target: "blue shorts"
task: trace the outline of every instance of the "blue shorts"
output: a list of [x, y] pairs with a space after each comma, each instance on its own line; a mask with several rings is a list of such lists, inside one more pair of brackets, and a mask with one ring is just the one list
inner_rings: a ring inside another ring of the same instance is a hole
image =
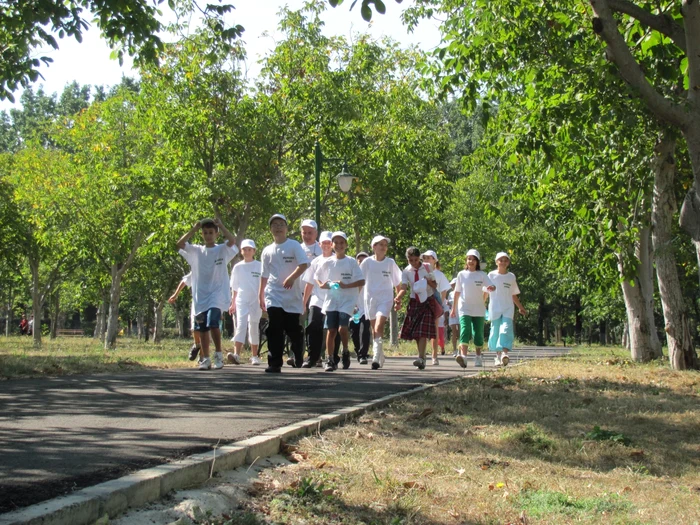
[[195, 331], [206, 332], [214, 328], [220, 328], [221, 310], [217, 308], [210, 308], [210, 309], [195, 315], [194, 328]]
[[490, 350], [500, 352], [504, 349], [508, 350], [512, 349], [514, 338], [514, 329], [513, 320], [509, 318], [501, 317], [497, 319], [491, 320], [491, 327], [488, 345]]
[[351, 319], [351, 315], [343, 312], [335, 311], [327, 311], [325, 318], [324, 328], [329, 329], [338, 329], [339, 327], [343, 327], [347, 328]]

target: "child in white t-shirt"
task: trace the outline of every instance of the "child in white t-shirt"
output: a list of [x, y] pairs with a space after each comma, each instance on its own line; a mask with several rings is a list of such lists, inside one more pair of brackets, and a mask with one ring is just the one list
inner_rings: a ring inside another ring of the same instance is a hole
[[454, 294], [454, 302], [451, 313], [451, 317], [456, 317], [459, 313], [460, 325], [460, 352], [455, 359], [462, 368], [467, 368], [467, 359], [468, 345], [473, 338], [476, 353], [475, 366], [483, 366], [481, 352], [484, 341], [484, 328], [485, 314], [484, 291], [492, 292], [496, 289], [486, 273], [480, 270], [480, 253], [474, 249], [470, 249], [467, 253], [466, 269], [458, 273]]
[[329, 372], [337, 369], [337, 356], [331, 350], [335, 345], [336, 334], [340, 334], [342, 349], [342, 361], [343, 369], [350, 368], [349, 337], [348, 325], [358, 299], [359, 290], [365, 283], [362, 273], [359, 266], [354, 258], [346, 256], [347, 244], [347, 235], [341, 231], [337, 231], [332, 234], [333, 248], [336, 254], [326, 260], [321, 264], [316, 272], [315, 277], [319, 286], [327, 291], [323, 306], [323, 310], [325, 314], [326, 344], [328, 358], [324, 369]]
[[394, 289], [398, 290], [401, 283], [401, 271], [394, 260], [386, 256], [390, 239], [381, 235], [377, 235], [372, 240], [372, 248], [374, 255], [365, 259], [360, 266], [365, 280], [364, 292], [365, 314], [371, 325], [373, 336], [373, 358], [371, 368], [375, 370], [383, 367], [384, 361], [383, 344], [382, 339], [386, 320], [390, 315], [394, 299]]
[[261, 274], [261, 262], [254, 259], [256, 248], [254, 241], [250, 239], [246, 239], [241, 242], [241, 250], [245, 259], [234, 265], [231, 275], [230, 286], [232, 293], [232, 298], [229, 313], [236, 316], [236, 328], [234, 336], [234, 352], [227, 355], [229, 362], [240, 364], [240, 353], [245, 342], [247, 331], [252, 353], [251, 364], [259, 365], [261, 361], [258, 356], [259, 338], [259, 324], [262, 312], [258, 298]]
[[308, 304], [308, 314], [306, 332], [306, 338], [308, 350], [308, 357], [301, 368], [314, 368], [320, 360], [324, 345], [324, 335], [325, 315], [323, 311], [323, 304], [327, 293], [326, 289], [321, 289], [315, 279], [315, 275], [320, 265], [333, 255], [332, 235], [331, 231], [323, 231], [320, 236], [321, 254], [313, 259], [301, 278], [305, 281], [304, 304]]
[[455, 276], [450, 282], [451, 290], [448, 294], [447, 299], [447, 304], [450, 309], [446, 312], [448, 317], [448, 323], [451, 333], [451, 340], [453, 352], [453, 358], [458, 356], [457, 345], [460, 334], [460, 324], [459, 317], [451, 315], [453, 305], [456, 304], [454, 300], [454, 289], [456, 285], [457, 279]]
[[286, 217], [280, 214], [274, 214], [268, 222], [274, 241], [263, 250], [261, 257], [262, 267], [259, 294], [259, 301], [262, 309], [268, 313], [269, 322], [266, 331], [268, 346], [268, 367], [264, 370], [268, 373], [280, 373], [283, 362], [285, 335], [289, 337], [295, 358], [295, 367], [301, 367], [303, 360], [303, 331], [300, 321], [300, 315], [304, 312], [303, 295], [303, 284], [300, 278], [308, 266], [308, 258], [300, 243], [287, 237], [288, 229]]
[[[194, 361], [197, 357], [201, 348], [201, 344], [200, 333], [195, 328], [194, 301], [191, 302], [190, 317], [191, 324], [190, 328], [193, 334], [194, 341], [189, 353], [189, 360]], [[190, 272], [183, 277], [175, 291], [168, 300], [168, 304], [174, 304], [181, 291], [186, 287], [191, 287], [191, 279], [192, 273]]]
[[[192, 270], [192, 292], [195, 315], [195, 327], [201, 334], [201, 348], [202, 358], [199, 366], [199, 370], [209, 370], [212, 364], [209, 354], [209, 333], [215, 345], [214, 368], [219, 369], [224, 366], [221, 348], [221, 334], [219, 325], [222, 310], [227, 309], [231, 301], [229, 285], [228, 264], [239, 252], [235, 244], [235, 238], [218, 218], [198, 221], [191, 230], [181, 237], [177, 244], [180, 253], [188, 262]], [[197, 245], [186, 242], [201, 228], [205, 245]], [[215, 244], [220, 230], [228, 241], [224, 244]]]
[[510, 256], [505, 252], [499, 252], [496, 256], [495, 261], [497, 265], [497, 270], [492, 271], [487, 275], [497, 288], [489, 293], [489, 319], [491, 323], [491, 329], [488, 343], [489, 350], [497, 352], [494, 365], [499, 366], [506, 366], [509, 361], [508, 351], [512, 348], [514, 340], [514, 306], [517, 306], [521, 315], [527, 315], [527, 311], [520, 302], [518, 296], [520, 292], [515, 275], [508, 271], [510, 263]]

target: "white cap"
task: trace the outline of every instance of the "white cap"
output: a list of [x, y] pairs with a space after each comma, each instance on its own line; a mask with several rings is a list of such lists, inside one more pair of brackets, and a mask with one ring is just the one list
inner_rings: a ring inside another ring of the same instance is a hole
[[320, 235], [319, 242], [332, 241], [332, 235], [330, 231], [322, 231]]
[[317, 224], [314, 220], [308, 219], [306, 219], [302, 221], [301, 225], [302, 229], [304, 227], [310, 227], [314, 229], [317, 229]]
[[368, 253], [363, 251], [361, 251], [356, 254], [355, 259], [359, 258], [360, 257], [369, 257]]
[[371, 242], [371, 246], [373, 246], [378, 243], [384, 240], [388, 242], [386, 243], [390, 243], [390, 239], [384, 236], [380, 235], [376, 235], [372, 240]]
[[268, 224], [270, 225], [273, 220], [276, 219], [281, 219], [287, 224], [288, 222], [285, 216], [281, 214], [275, 214], [269, 219]]
[[509, 262], [510, 260], [510, 256], [505, 252], [498, 252], [495, 258], [496, 263], [500, 258], [504, 257], [508, 258]]
[[480, 262], [481, 258], [481, 257], [479, 253], [476, 249], [469, 249], [467, 252], [467, 257], [469, 256], [473, 256], [477, 258]]
[[432, 250], [428, 250], [421, 255], [425, 256], [429, 256], [433, 258], [437, 261], [438, 261], [438, 258], [436, 252]]
[[347, 236], [344, 232], [340, 231], [334, 231], [332, 235], [332, 239], [334, 239], [337, 237], [341, 237], [345, 240], [347, 241]]
[[255, 242], [251, 239], [244, 239], [241, 243], [241, 249], [247, 248], [251, 248], [256, 249], [256, 247]]
[[456, 277], [454, 278], [450, 281], [450, 285], [455, 285], [457, 281], [457, 278]]

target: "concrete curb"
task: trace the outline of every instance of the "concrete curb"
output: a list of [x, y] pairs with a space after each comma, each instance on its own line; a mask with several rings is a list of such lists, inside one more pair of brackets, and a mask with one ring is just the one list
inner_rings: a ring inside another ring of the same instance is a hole
[[346, 408], [263, 433], [257, 436], [214, 449], [210, 452], [193, 455], [181, 460], [138, 471], [123, 477], [87, 488], [13, 512], [0, 515], [0, 525], [90, 525], [106, 514], [112, 519], [130, 508], [136, 508], [164, 497], [173, 490], [188, 488], [205, 483], [215, 472], [233, 469], [279, 453], [282, 443], [296, 437], [312, 435], [324, 429], [351, 421], [370, 410], [383, 407], [398, 399], [415, 395], [433, 388], [461, 380], [466, 376], [459, 376], [431, 384], [425, 385]]

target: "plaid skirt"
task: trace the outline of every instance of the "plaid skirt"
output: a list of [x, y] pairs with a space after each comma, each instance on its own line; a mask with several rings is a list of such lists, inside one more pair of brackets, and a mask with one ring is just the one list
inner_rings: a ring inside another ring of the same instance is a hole
[[409, 304], [407, 312], [401, 329], [400, 338], [407, 340], [418, 340], [422, 338], [431, 339], [436, 338], [437, 334], [434, 314], [428, 301], [421, 303], [416, 298], [411, 298]]

